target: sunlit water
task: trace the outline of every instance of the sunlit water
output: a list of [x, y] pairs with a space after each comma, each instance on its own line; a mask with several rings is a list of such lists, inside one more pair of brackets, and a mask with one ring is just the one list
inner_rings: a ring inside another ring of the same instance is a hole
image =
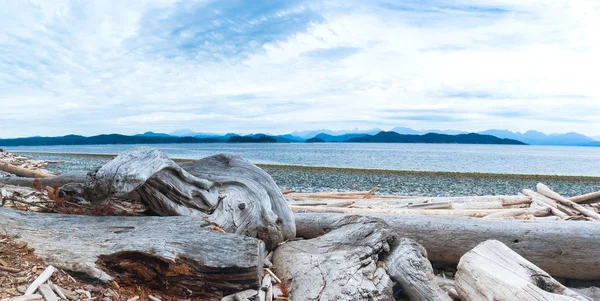
[[[585, 147], [498, 145], [432, 144], [357, 144], [349, 143], [305, 144], [301, 143], [285, 144], [235, 144], [220, 143], [216, 144], [155, 144], [150, 146], [161, 150], [173, 158], [196, 159], [224, 152], [238, 154], [254, 163], [315, 166], [342, 167], [373, 169], [492, 173], [591, 176], [600, 176], [600, 148], [592, 147]], [[85, 145], [81, 146], [56, 146], [10, 147], [4, 149], [13, 152], [33, 152], [75, 154], [117, 154], [125, 150], [139, 145]]]

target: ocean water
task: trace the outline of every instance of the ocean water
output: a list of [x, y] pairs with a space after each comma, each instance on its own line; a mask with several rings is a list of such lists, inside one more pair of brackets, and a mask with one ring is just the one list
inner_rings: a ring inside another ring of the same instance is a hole
[[[236, 144], [218, 143], [216, 144], [159, 144], [147, 145], [161, 150], [173, 158], [196, 159], [220, 153], [231, 153], [238, 154], [254, 163], [267, 164], [317, 166], [374, 169], [487, 173], [560, 175], [583, 176], [600, 176], [600, 147], [580, 147], [513, 145], [422, 144], [370, 144], [336, 143], [314, 144], [295, 143], [289, 144]], [[65, 160], [66, 165], [71, 160], [87, 160], [88, 156], [52, 155], [53, 154], [117, 154], [127, 149], [142, 145], [85, 145], [81, 146], [58, 146], [6, 147], [6, 151], [32, 153], [38, 158], [52, 158]]]

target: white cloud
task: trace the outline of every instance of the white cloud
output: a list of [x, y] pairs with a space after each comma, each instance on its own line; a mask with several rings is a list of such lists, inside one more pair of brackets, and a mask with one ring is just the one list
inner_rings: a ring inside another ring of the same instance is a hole
[[408, 126], [418, 128], [477, 130], [504, 128], [515, 130], [539, 129], [549, 132], [577, 131], [592, 135], [599, 135], [600, 90], [596, 75], [600, 67], [600, 42], [596, 36], [600, 23], [600, 8], [592, 1], [563, 2], [539, 1], [518, 1], [400, 2], [405, 7], [398, 7], [396, 2], [363, 2], [350, 7], [346, 2], [311, 2], [253, 11], [254, 15], [244, 19], [225, 4], [160, 1], [57, 1], [40, 3], [8, 2], [0, 14], [0, 105], [12, 114], [0, 117], [0, 137], [35, 135], [94, 134], [109, 132], [136, 133], [148, 130], [161, 131], [189, 128], [207, 132], [266, 132], [279, 133], [324, 127], [333, 129]]

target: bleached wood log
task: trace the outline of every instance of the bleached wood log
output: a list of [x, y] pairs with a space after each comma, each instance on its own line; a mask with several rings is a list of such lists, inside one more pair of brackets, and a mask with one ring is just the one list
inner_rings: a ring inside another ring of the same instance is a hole
[[[42, 178], [38, 179], [42, 186], [48, 186], [52, 187], [56, 185], [57, 186], [62, 186], [69, 183], [85, 183], [87, 180], [87, 172], [75, 171], [77, 172], [69, 172], [58, 176], [47, 178]], [[11, 185], [15, 185], [27, 187], [33, 187], [33, 180], [36, 178], [24, 177], [9, 177], [5, 178], [0, 178], [0, 183]]]
[[480, 244], [461, 258], [455, 277], [455, 288], [463, 301], [485, 301], [492, 300], [515, 301], [537, 301], [546, 300], [550, 301], [569, 300], [590, 300], [566, 288], [547, 273], [500, 242], [495, 240], [490, 240]]
[[32, 170], [28, 169], [18, 166], [13, 165], [7, 162], [0, 161], [0, 170], [3, 171], [13, 174], [19, 177], [38, 178], [45, 178], [54, 177], [56, 176], [45, 172], [44, 172], [37, 170]]
[[53, 274], [56, 270], [52, 265], [49, 265], [34, 281], [34, 282], [29, 285], [24, 294], [25, 295], [31, 295], [35, 293], [38, 290], [39, 286], [46, 282]]
[[0, 229], [17, 241], [27, 242], [30, 247], [34, 248], [37, 255], [47, 263], [62, 269], [83, 273], [88, 277], [102, 281], [111, 281], [116, 275], [128, 282], [132, 280], [151, 286], [163, 287], [166, 282], [173, 288], [181, 285], [192, 291], [199, 297], [208, 299], [221, 298], [225, 295], [258, 287], [261, 279], [264, 254], [264, 243], [255, 238], [226, 233], [217, 232], [209, 221], [191, 216], [159, 217], [125, 217], [121, 216], [101, 217], [36, 213], [17, 211], [0, 208]]
[[584, 215], [592, 218], [596, 220], [600, 220], [600, 215], [592, 210], [586, 208], [570, 200], [563, 197], [549, 188], [549, 187], [539, 182], [536, 187], [539, 193], [555, 200], [563, 204], [564, 205], [574, 209], [578, 211]]
[[400, 284], [406, 296], [412, 301], [422, 300], [435, 301], [451, 301], [452, 299], [437, 285], [431, 264], [428, 260], [426, 250], [412, 239], [401, 238], [393, 244], [391, 253], [385, 260], [390, 278], [394, 280]]
[[43, 296], [42, 296], [39, 294], [33, 294], [31, 295], [26, 295], [10, 298], [6, 301], [31, 301], [44, 300]]
[[390, 244], [394, 239], [394, 235], [383, 221], [371, 218], [355, 216], [348, 216], [332, 227], [332, 231], [322, 236], [308, 240], [291, 241], [280, 246], [274, 251], [273, 262], [277, 269], [277, 274], [285, 284], [289, 282], [290, 300], [389, 300], [393, 300], [392, 293], [392, 282], [379, 258], [390, 249]]
[[[555, 277], [589, 280], [600, 279], [600, 269], [592, 269], [591, 266], [600, 266], [600, 257], [597, 252], [600, 248], [600, 227], [595, 223], [587, 221], [572, 221], [566, 222], [527, 220], [482, 219], [453, 216], [400, 215], [376, 214], [371, 216], [383, 219], [394, 231], [404, 237], [413, 239], [427, 250], [429, 259], [434, 262], [458, 263], [460, 257], [483, 241], [497, 239]], [[313, 238], [328, 232], [348, 215], [332, 213], [295, 213], [298, 236], [308, 239]]]
[[186, 164], [184, 169], [157, 149], [142, 147], [126, 151], [100, 168], [97, 172], [91, 174], [85, 189], [85, 199], [92, 201], [103, 201], [111, 197], [126, 198], [132, 194], [137, 194], [155, 212], [162, 216], [179, 215], [192, 215], [206, 218], [222, 227], [225, 231], [258, 238], [264, 241], [268, 249], [273, 249], [281, 242], [295, 237], [295, 225], [292, 212], [278, 187], [273, 180], [266, 172], [238, 156], [232, 155], [216, 155]]
[[577, 196], [575, 196], [568, 199], [576, 203], [581, 203], [598, 199], [600, 199], [600, 191], [596, 192], [586, 194]]
[[48, 284], [41, 284], [38, 290], [40, 294], [44, 297], [45, 301], [58, 301], [59, 299], [53, 291]]
[[554, 203], [546, 200], [545, 197], [529, 189], [525, 189], [524, 188], [523, 193], [531, 198], [533, 204], [534, 203], [538, 205], [538, 206], [546, 208], [550, 208], [551, 212], [555, 215], [562, 218], [566, 218], [570, 215], [558, 209], [555, 202]]
[[483, 217], [484, 219], [499, 218], [509, 218], [521, 215], [532, 215], [536, 217], [542, 217], [546, 216], [551, 212], [550, 208], [533, 209], [531, 208], [525, 208], [521, 209], [512, 209], [498, 210], [498, 212], [492, 213]]
[[295, 212], [322, 212], [335, 213], [358, 214], [364, 215], [379, 214], [401, 215], [406, 214], [432, 215], [453, 216], [482, 217], [495, 213], [513, 210], [521, 210], [519, 209], [466, 209], [462, 210], [444, 209], [407, 209], [385, 208], [342, 208], [334, 207], [312, 206], [297, 206], [291, 205], [290, 208]]

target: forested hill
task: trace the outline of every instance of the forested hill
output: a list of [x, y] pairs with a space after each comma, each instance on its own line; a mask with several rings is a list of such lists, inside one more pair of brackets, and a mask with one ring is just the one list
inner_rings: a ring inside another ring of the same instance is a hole
[[84, 145], [107, 144], [151, 144], [174, 143], [205, 143], [222, 142], [221, 140], [214, 138], [177, 137], [171, 136], [131, 136], [116, 134], [107, 134], [88, 137], [76, 135], [70, 135], [58, 137], [35, 137], [8, 139], [0, 139], [0, 146], [28, 146], [51, 145]]
[[503, 139], [489, 135], [483, 135], [474, 133], [453, 135], [430, 133], [422, 135], [404, 135], [393, 132], [387, 132], [383, 131], [375, 135], [367, 135], [350, 139], [347, 142], [378, 143], [431, 143], [474, 144], [500, 144], [523, 145], [527, 144], [520, 141], [511, 139]]

